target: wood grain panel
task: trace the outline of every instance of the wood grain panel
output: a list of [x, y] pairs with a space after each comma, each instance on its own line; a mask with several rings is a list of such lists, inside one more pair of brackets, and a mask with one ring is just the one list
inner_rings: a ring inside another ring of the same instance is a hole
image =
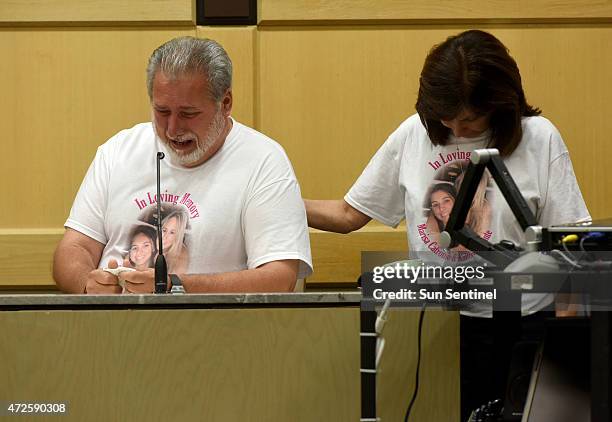
[[335, 420], [353, 420], [358, 418], [359, 376], [357, 309], [339, 309], [275, 310], [153, 311], [31, 312], [28, 316], [2, 312], [0, 326], [15, 339], [0, 346], [1, 363], [5, 381], [0, 389], [2, 397], [70, 402], [68, 420], [83, 421], [94, 416], [100, 420], [147, 421], [151, 420], [212, 421], [234, 421], [281, 420], [303, 421], [322, 420], [333, 414]]
[[[461, 28], [412, 27], [404, 26], [332, 27], [262, 27], [259, 34], [260, 93], [258, 99], [258, 128], [282, 143], [292, 160], [305, 198], [341, 198], [354, 182], [373, 154], [386, 138], [404, 119], [413, 114], [422, 62], [431, 46], [458, 32]], [[544, 110], [544, 115], [559, 127], [572, 155], [577, 176], [592, 215], [597, 218], [610, 215], [612, 192], [612, 176], [604, 160], [612, 154], [612, 145], [608, 140], [612, 122], [608, 117], [612, 87], [608, 82], [612, 69], [612, 53], [608, 45], [612, 35], [612, 27], [546, 27], [515, 26], [508, 28], [484, 27], [506, 43], [521, 69], [528, 100]]]
[[505, 22], [512, 20], [546, 21], [555, 20], [578, 19], [610, 20], [612, 16], [612, 5], [609, 1], [591, 0], [570, 1], [566, 0], [540, 0], [536, 1], [520, 0], [510, 2], [503, 0], [489, 0], [476, 3], [468, 0], [432, 2], [425, 0], [404, 1], [400, 0], [338, 0], [334, 1], [324, 0], [260, 0], [258, 18], [260, 24], [283, 24], [289, 22], [309, 22], [332, 21], [336, 23], [344, 23], [354, 21], [369, 22], [392, 21], [447, 21], [455, 23], [461, 20], [481, 20]]
[[0, 286], [4, 287], [43, 286], [55, 286], [52, 277], [52, 259], [53, 253], [63, 233], [64, 229], [34, 230], [5, 230], [0, 230]]
[[[419, 391], [409, 419], [415, 421], [460, 421], [459, 409], [460, 397], [459, 358], [459, 314], [455, 312], [427, 309], [424, 317], [422, 331], [422, 352], [419, 379]], [[390, 311], [383, 333], [385, 345], [379, 368], [378, 415], [382, 421], [403, 421], [408, 404], [413, 393], [417, 359], [418, 325], [418, 317], [419, 313], [417, 309], [399, 309]], [[435, 359], [431, 353], [440, 354]]]
[[[0, 394], [8, 400], [59, 402], [69, 402], [69, 412], [64, 419], [78, 421], [90, 419], [144, 421], [154, 420], [209, 421], [349, 421], [359, 419], [359, 309], [353, 308], [167, 310], [0, 312], [0, 325], [7, 340], [0, 343], [0, 370], [3, 375]], [[427, 314], [423, 332], [423, 374], [417, 414], [430, 414], [431, 409], [444, 420], [456, 420], [458, 404], [457, 382], [458, 364], [457, 317], [455, 313], [439, 312]], [[402, 415], [405, 403], [398, 399], [413, 388], [417, 312], [391, 312], [385, 335], [388, 345], [379, 379], [381, 415]], [[439, 404], [440, 395], [446, 399]]]
[[226, 50], [232, 61], [233, 69], [233, 107], [232, 116], [242, 123], [254, 127], [255, 64], [255, 52], [257, 33], [256, 27], [203, 27], [201, 26], [197, 28], [197, 36], [200, 38], [210, 38], [215, 40], [221, 44]]
[[258, 112], [258, 128], [284, 145], [292, 162], [301, 185], [303, 197], [322, 199], [342, 197], [386, 137], [409, 115], [413, 113], [420, 64], [429, 47], [427, 42], [416, 42], [415, 33], [409, 30], [377, 28], [373, 29], [317, 27], [305, 28], [291, 27], [287, 28], [265, 28], [260, 31], [260, 90]]
[[374, 223], [367, 226], [355, 232], [345, 235], [320, 231], [315, 229], [311, 229], [310, 236], [314, 270], [312, 276], [308, 278], [307, 282], [355, 283], [361, 273], [361, 251], [402, 251], [407, 250], [407, 239], [404, 225], [397, 229], [393, 229]]
[[0, 9], [0, 24], [27, 23], [57, 23], [64, 22], [70, 24], [77, 22], [157, 22], [174, 23], [195, 24], [194, 0], [132, 0], [128, 1], [120, 0], [56, 0], [52, 1], [44, 0], [3, 0]]

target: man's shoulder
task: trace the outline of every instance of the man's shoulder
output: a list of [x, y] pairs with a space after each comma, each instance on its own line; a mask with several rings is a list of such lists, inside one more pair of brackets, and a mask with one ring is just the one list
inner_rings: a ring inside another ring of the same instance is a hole
[[120, 155], [124, 155], [129, 152], [134, 153], [138, 153], [141, 149], [149, 150], [151, 144], [155, 142], [155, 134], [151, 122], [147, 122], [137, 124], [130, 128], [124, 129], [118, 132], [101, 145], [100, 144], [99, 150], [108, 154], [118, 153]]
[[239, 141], [239, 145], [242, 150], [251, 154], [253, 154], [253, 158], [258, 157], [270, 156], [270, 155], [285, 159], [287, 158], [286, 152], [280, 143], [255, 129], [234, 120], [234, 124], [235, 138]]
[[219, 165], [230, 166], [237, 168], [262, 183], [266, 183], [271, 180], [290, 179], [296, 179], [290, 159], [280, 144], [264, 134], [234, 120], [234, 124], [227, 143], [220, 152], [220, 159], [216, 161]]
[[253, 128], [234, 120], [234, 124], [237, 130], [237, 136], [249, 141], [250, 142], [256, 143], [261, 146], [272, 148], [278, 148], [282, 149], [281, 145], [275, 140]]
[[129, 139], [142, 138], [154, 140], [155, 138], [155, 133], [151, 122], [144, 122], [136, 124], [130, 128], [123, 129], [113, 136], [109, 141], [120, 142], [124, 142]]

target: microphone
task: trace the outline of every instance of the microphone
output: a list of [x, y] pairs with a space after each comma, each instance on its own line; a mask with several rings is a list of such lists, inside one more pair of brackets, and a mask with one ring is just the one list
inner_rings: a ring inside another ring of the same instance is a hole
[[166, 261], [163, 255], [162, 227], [161, 210], [160, 179], [160, 162], [165, 156], [163, 152], [158, 152], [157, 155], [157, 220], [158, 242], [158, 255], [155, 262], [155, 273], [154, 277], [155, 281], [155, 294], [167, 293], [167, 285], [168, 273]]

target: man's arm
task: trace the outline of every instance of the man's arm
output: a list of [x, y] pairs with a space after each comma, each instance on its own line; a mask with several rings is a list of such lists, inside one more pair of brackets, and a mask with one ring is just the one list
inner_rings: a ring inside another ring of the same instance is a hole
[[311, 200], [305, 199], [304, 202], [309, 226], [317, 229], [345, 234], [356, 230], [362, 227], [370, 221], [372, 218], [357, 210], [343, 200]]
[[[177, 274], [183, 283], [186, 292], [191, 293], [254, 293], [277, 292], [292, 292], [296, 284], [299, 260], [280, 260], [266, 263], [254, 269], [213, 274]], [[121, 277], [126, 281], [125, 287], [128, 293], [151, 293], [154, 288], [154, 270], [122, 273]]]
[[68, 228], [54, 253], [53, 276], [59, 288], [66, 293], [85, 293], [87, 288], [87, 293], [118, 293], [122, 290], [117, 284], [117, 277], [97, 269], [104, 248], [103, 244], [75, 230]]
[[220, 292], [227, 293], [254, 292], [292, 292], [296, 284], [299, 260], [281, 260], [267, 263], [256, 268], [241, 271], [204, 275], [179, 275], [183, 282], [186, 291], [192, 293], [197, 293]]

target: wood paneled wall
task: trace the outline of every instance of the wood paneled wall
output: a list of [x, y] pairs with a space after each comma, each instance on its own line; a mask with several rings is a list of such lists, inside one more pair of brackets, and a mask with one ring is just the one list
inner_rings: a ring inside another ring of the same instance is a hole
[[117, 23], [149, 24], [155, 22], [166, 26], [170, 23], [176, 23], [194, 25], [195, 17], [194, 1], [190, 0], [55, 0], [28, 0], [8, 1], [4, 0], [0, 9], [0, 24], [10, 26], [17, 24], [40, 24], [55, 23], [64, 26], [77, 22], [84, 23], [95, 23], [102, 22], [110, 24]]
[[[5, 183], [5, 201], [0, 222], [0, 285], [50, 285], [50, 255], [95, 148], [119, 130], [150, 118], [144, 70], [148, 56], [155, 47], [178, 34], [215, 38], [226, 47], [234, 62], [234, 117], [281, 142], [292, 160], [306, 198], [341, 198], [383, 141], [414, 110], [420, 70], [429, 48], [452, 34], [474, 27], [491, 31], [506, 44], [520, 67], [528, 100], [558, 126], [570, 150], [577, 176], [591, 214], [597, 218], [611, 215], [612, 178], [605, 160], [612, 154], [610, 109], [612, 64], [612, 6], [592, 0], [574, 2], [547, 0], [509, 5], [497, 0], [482, 1], [476, 7], [467, 2], [432, 5], [420, 0], [410, 6], [393, 0], [337, 2], [318, 0], [259, 0], [259, 27], [216, 27], [174, 26], [193, 17], [166, 15], [168, 19], [151, 18], [109, 0], [96, 2], [114, 22], [112, 26], [100, 26], [106, 18], [92, 17], [89, 8], [67, 7], [69, 0], [54, 4], [68, 14], [54, 15], [34, 0], [28, 10], [14, 2], [0, 11], [0, 76], [4, 82], [0, 113], [3, 124], [2, 150], [11, 152], [0, 155], [0, 177]], [[311, 236], [315, 268], [314, 281], [352, 281], [359, 272], [358, 251], [370, 249], [402, 249], [407, 246], [402, 230], [394, 231], [373, 223], [360, 233], [344, 236], [312, 231]], [[184, 0], [154, 2], [160, 13], [171, 1], [175, 10], [185, 10]], [[58, 25], [56, 16], [65, 16], [65, 26]], [[144, 0], [142, 8], [155, 9]], [[97, 22], [95, 26], [83, 26], [87, 22]], [[54, 26], [38, 26], [50, 21]]]
[[236, 28], [204, 27], [198, 27], [196, 33], [198, 38], [209, 38], [214, 39], [223, 45], [232, 61], [233, 69], [233, 84], [232, 88], [233, 92], [234, 102], [232, 114], [236, 118], [241, 122], [245, 124], [253, 127], [255, 124], [254, 118], [255, 114], [254, 110], [256, 93], [255, 89], [256, 83], [255, 79], [257, 30], [256, 27], [249, 27]]
[[612, 4], [606, 1], [592, 0], [539, 0], [535, 1], [525, 0], [508, 1], [502, 0], [485, 0], [477, 2], [466, 0], [459, 0], [450, 2], [434, 2], [426, 0], [403, 1], [399, 0], [260, 0], [259, 24], [283, 24], [289, 23], [306, 24], [317, 22], [348, 23], [355, 22], [366, 23], [370, 22], [383, 23], [405, 22], [420, 23], [448, 22], [454, 24], [470, 21], [483, 21], [510, 22], [518, 20], [527, 20], [531, 22], [542, 22], [580, 20], [609, 20], [612, 16]]

